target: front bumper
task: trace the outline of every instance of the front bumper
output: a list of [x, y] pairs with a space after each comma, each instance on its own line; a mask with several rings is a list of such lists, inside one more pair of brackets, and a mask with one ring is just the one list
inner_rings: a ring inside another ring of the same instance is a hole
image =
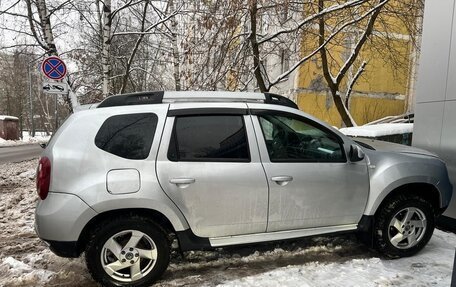
[[98, 214], [78, 197], [71, 194], [50, 192], [45, 200], [39, 200], [35, 212], [35, 229], [38, 236], [49, 244], [52, 251], [60, 256], [69, 257], [77, 257], [74, 252], [77, 252], [77, 243], [80, 235], [83, 229], [90, 220]]

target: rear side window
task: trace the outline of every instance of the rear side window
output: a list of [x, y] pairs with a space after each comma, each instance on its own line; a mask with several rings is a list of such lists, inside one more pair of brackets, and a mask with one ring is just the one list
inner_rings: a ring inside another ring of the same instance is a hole
[[238, 115], [206, 115], [202, 116], [190, 116], [176, 117], [173, 131], [168, 152], [168, 158], [172, 161], [206, 161], [213, 162], [217, 161], [224, 162], [249, 162], [250, 158], [246, 132], [243, 117]]
[[95, 138], [95, 145], [99, 148], [109, 153], [128, 159], [145, 159], [149, 154], [155, 131], [158, 119], [156, 115], [152, 113], [141, 113], [139, 114], [116, 115], [109, 118], [103, 123]]

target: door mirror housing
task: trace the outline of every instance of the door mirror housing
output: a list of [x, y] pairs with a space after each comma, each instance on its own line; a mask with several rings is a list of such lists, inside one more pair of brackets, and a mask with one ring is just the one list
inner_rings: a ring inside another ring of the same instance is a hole
[[363, 160], [365, 157], [365, 155], [363, 151], [358, 145], [354, 144], [352, 144], [350, 148], [349, 157], [349, 158], [351, 162], [357, 162]]

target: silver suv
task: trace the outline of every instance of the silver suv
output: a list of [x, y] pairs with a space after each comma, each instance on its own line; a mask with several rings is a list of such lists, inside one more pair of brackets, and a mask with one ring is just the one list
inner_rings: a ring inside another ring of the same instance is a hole
[[320, 120], [298, 110], [296, 105], [288, 99], [274, 94], [214, 92], [152, 92], [120, 95], [107, 98], [96, 108], [75, 113], [67, 120], [51, 140], [40, 159], [37, 180], [39, 200], [36, 210], [36, 232], [58, 256], [77, 257], [84, 251], [88, 269], [96, 281], [107, 286], [132, 285], [147, 285], [158, 279], [168, 266], [172, 239], [176, 238], [180, 249], [184, 251], [287, 239], [341, 232], [356, 232], [371, 246], [391, 257], [410, 256], [422, 249], [433, 235], [435, 217], [443, 212], [449, 203], [452, 192], [445, 165], [437, 156], [423, 150], [399, 145], [373, 141], [355, 142]]

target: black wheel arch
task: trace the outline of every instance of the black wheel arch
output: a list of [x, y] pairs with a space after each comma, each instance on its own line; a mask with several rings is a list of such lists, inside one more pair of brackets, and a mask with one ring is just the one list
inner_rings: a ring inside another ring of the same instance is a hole
[[378, 214], [382, 207], [392, 199], [402, 194], [408, 195], [412, 195], [417, 196], [429, 202], [433, 206], [436, 216], [440, 215], [446, 209], [441, 207], [441, 195], [438, 189], [433, 185], [429, 183], [421, 182], [416, 183], [411, 183], [402, 185], [392, 190], [382, 201], [380, 205], [376, 208], [375, 214]]
[[168, 234], [172, 234], [176, 232], [173, 226], [167, 217], [160, 212], [152, 209], [138, 208], [129, 208], [127, 209], [117, 209], [104, 212], [98, 214], [89, 221], [82, 230], [77, 242], [76, 251], [79, 256], [83, 252], [91, 237], [92, 233], [100, 223], [107, 221], [113, 218], [120, 217], [124, 217], [139, 216], [144, 217], [149, 219], [159, 226]]

